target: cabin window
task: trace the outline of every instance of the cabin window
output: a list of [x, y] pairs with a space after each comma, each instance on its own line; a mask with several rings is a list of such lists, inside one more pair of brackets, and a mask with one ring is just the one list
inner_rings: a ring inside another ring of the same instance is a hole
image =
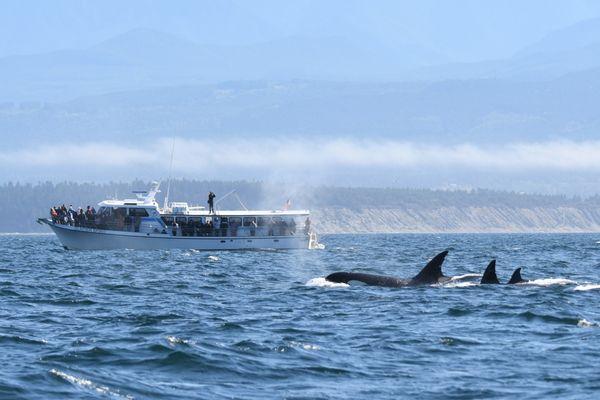
[[257, 220], [257, 225], [260, 227], [269, 225], [271, 221], [271, 218], [269, 217], [258, 217]]
[[229, 217], [229, 225], [232, 226], [241, 226], [242, 224], [242, 218], [240, 217]]
[[255, 227], [257, 226], [256, 217], [245, 217], [243, 220], [243, 226], [246, 227]]
[[146, 209], [144, 208], [130, 208], [129, 210], [129, 214], [130, 216], [139, 217], [148, 217], [149, 215]]
[[185, 217], [177, 217], [176, 220], [177, 224], [181, 225], [182, 224], [186, 224], [187, 222], [187, 218]]

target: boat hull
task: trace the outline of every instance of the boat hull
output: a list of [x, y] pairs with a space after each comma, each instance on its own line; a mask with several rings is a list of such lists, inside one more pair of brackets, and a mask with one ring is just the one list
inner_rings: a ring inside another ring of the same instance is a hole
[[132, 249], [148, 250], [155, 249], [185, 249], [208, 250], [232, 250], [255, 249], [308, 249], [311, 245], [311, 237], [307, 235], [284, 236], [248, 237], [197, 237], [173, 236], [162, 234], [143, 234], [132, 232], [110, 231], [76, 227], [52, 223], [48, 219], [39, 221], [48, 225], [54, 232], [64, 247], [68, 249], [91, 250]]

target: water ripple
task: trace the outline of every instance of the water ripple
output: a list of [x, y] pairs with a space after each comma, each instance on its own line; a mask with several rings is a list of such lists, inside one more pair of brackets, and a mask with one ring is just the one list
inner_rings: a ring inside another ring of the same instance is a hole
[[[53, 236], [4, 236], [0, 256], [0, 398], [50, 399], [77, 398], [371, 398], [386, 399], [409, 398], [594, 398], [597, 394], [597, 369], [600, 313], [597, 300], [600, 258], [597, 235], [355, 235], [323, 237], [327, 247], [322, 251], [268, 251], [252, 252], [142, 251], [76, 252], [63, 250]], [[327, 283], [323, 277], [338, 270], [361, 271], [403, 277], [413, 276], [428, 258], [445, 249], [451, 250], [444, 266], [445, 274], [456, 277], [450, 284], [399, 289]], [[497, 274], [504, 283], [518, 265], [529, 283], [518, 285], [478, 285], [480, 275], [491, 258], [498, 259]]]

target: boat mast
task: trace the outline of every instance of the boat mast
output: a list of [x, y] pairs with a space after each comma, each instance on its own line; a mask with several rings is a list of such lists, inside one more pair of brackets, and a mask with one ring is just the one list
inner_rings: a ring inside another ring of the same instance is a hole
[[164, 201], [163, 209], [166, 210], [168, 205], [168, 200], [170, 192], [171, 179], [172, 175], [173, 161], [174, 152], [175, 144], [175, 137], [173, 136], [172, 140], [172, 144], [170, 158], [169, 176], [167, 185], [167, 189]]

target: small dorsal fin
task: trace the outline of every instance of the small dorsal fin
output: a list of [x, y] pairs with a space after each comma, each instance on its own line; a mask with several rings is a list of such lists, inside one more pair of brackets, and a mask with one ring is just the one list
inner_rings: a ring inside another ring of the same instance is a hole
[[437, 283], [441, 277], [444, 277], [441, 268], [446, 256], [448, 253], [448, 251], [443, 251], [437, 255], [430, 261], [428, 263], [411, 281], [415, 283], [425, 284], [432, 283]]
[[513, 273], [508, 283], [509, 284], [515, 284], [524, 282], [528, 282], [526, 280], [522, 279], [521, 274], [521, 269], [519, 266]]
[[483, 275], [480, 283], [483, 284], [498, 284], [500, 283], [497, 277], [496, 272], [496, 260], [492, 260], [488, 265]]

